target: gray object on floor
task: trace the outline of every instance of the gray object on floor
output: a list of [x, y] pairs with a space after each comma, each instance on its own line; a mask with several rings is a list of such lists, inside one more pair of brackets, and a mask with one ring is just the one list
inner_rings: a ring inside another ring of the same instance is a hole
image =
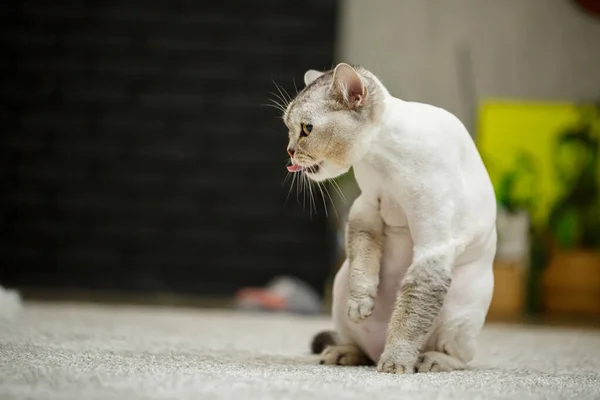
[[[320, 314], [323, 310], [323, 306], [322, 301], [318, 294], [305, 282], [297, 278], [289, 276], [281, 276], [273, 279], [261, 290], [283, 300], [285, 305], [278, 311], [302, 314]], [[260, 302], [254, 301], [250, 298], [236, 299], [235, 306], [239, 309], [254, 311], [275, 311], [263, 306]]]
[[309, 341], [315, 333], [331, 326], [327, 318], [274, 314], [160, 308], [26, 304], [17, 320], [11, 326], [0, 326], [0, 399], [67, 399], [71, 400], [144, 399], [307, 399], [491, 399], [600, 399], [600, 335], [597, 331], [517, 326], [489, 325], [483, 331], [473, 371], [396, 376], [377, 373], [373, 367], [330, 367], [318, 365], [315, 356], [309, 356]]
[[21, 310], [22, 306], [20, 295], [16, 290], [8, 289], [0, 285], [0, 330], [3, 324], [10, 324], [17, 316]]

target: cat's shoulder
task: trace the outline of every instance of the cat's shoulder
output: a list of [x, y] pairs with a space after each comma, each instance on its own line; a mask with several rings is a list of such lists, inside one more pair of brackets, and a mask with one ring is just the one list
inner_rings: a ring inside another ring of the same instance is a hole
[[443, 127], [445, 131], [450, 130], [464, 131], [465, 127], [461, 120], [454, 114], [447, 109], [431, 104], [414, 101], [407, 101], [394, 98], [389, 104], [386, 115], [385, 120], [389, 125], [394, 125], [400, 129], [421, 130], [436, 130], [437, 127]]
[[427, 103], [420, 102], [414, 101], [403, 101], [400, 103], [400, 107], [403, 107], [405, 111], [411, 111], [410, 115], [414, 117], [420, 118], [427, 117], [425, 118], [444, 119], [454, 119], [458, 120], [455, 114], [444, 108], [439, 106]]

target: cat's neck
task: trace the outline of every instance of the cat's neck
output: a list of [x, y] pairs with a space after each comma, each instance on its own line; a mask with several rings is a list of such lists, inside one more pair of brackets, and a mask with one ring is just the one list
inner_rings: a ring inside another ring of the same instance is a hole
[[372, 124], [376, 124], [380, 122], [384, 111], [386, 107], [386, 103], [391, 96], [390, 94], [381, 81], [373, 74], [369, 71], [363, 68], [358, 68], [357, 71], [364, 80], [368, 94], [368, 99], [367, 106], [369, 109], [369, 113]]
[[361, 76], [366, 85], [368, 92], [368, 101], [370, 120], [356, 140], [351, 151], [350, 159], [354, 161], [351, 166], [359, 169], [363, 168], [371, 173], [378, 170], [381, 175], [388, 175], [390, 166], [396, 163], [398, 154], [395, 154], [396, 139], [392, 137], [394, 133], [389, 125], [396, 125], [401, 117], [404, 101], [393, 96], [376, 76], [367, 70], [358, 67], [357, 71]]
[[390, 121], [397, 122], [403, 106], [404, 101], [392, 96], [379, 81], [375, 81], [377, 90], [378, 100], [377, 108], [378, 118], [366, 128], [358, 145], [355, 159], [354, 167], [368, 166], [369, 170], [373, 169], [382, 172], [386, 171], [390, 165], [394, 164], [397, 159], [398, 155], [395, 150], [397, 146], [397, 138], [392, 137], [398, 133], [390, 127]]

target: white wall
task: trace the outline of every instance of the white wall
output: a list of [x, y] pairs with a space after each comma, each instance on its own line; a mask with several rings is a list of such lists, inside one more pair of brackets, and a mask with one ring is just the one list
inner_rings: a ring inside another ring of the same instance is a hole
[[[464, 69], [458, 67], [464, 60], [465, 49], [470, 52], [476, 92], [479, 99], [494, 98], [570, 100], [590, 100], [600, 96], [600, 21], [584, 15], [567, 0], [342, 0], [336, 60], [363, 65], [380, 77], [392, 93], [404, 99], [431, 103], [448, 109], [458, 115], [469, 128], [473, 127], [476, 103], [471, 98], [471, 90], [464, 87], [461, 79]], [[465, 82], [470, 83], [468, 73]]]

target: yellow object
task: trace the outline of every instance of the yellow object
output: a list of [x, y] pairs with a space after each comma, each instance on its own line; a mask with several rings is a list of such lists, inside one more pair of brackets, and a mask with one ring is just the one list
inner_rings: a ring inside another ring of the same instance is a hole
[[516, 182], [512, 193], [517, 197], [526, 197], [531, 199], [531, 218], [534, 225], [545, 225], [550, 207], [562, 188], [559, 184], [556, 175], [555, 143], [557, 136], [579, 120], [579, 114], [575, 104], [569, 103], [501, 101], [489, 101], [482, 104], [479, 115], [479, 127], [477, 143], [483, 159], [498, 194], [502, 179], [525, 156], [531, 163], [535, 172], [530, 174], [522, 174]]

